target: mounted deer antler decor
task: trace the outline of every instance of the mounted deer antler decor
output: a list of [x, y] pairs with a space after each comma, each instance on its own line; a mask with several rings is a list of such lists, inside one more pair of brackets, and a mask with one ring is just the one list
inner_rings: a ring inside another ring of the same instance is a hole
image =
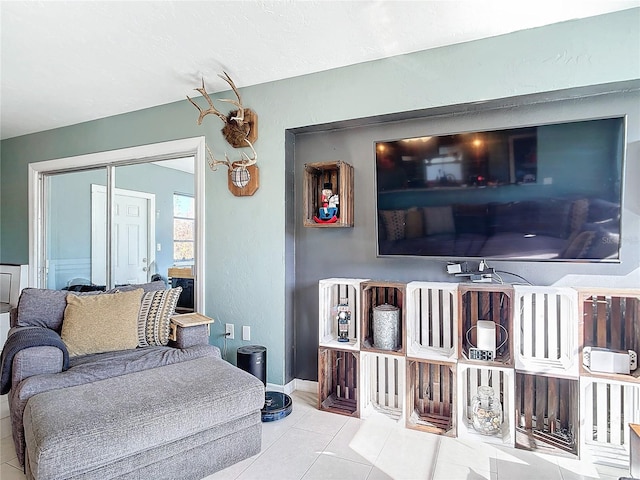
[[207, 145], [208, 162], [211, 169], [215, 171], [219, 165], [227, 165], [229, 174], [228, 179], [228, 187], [232, 194], [239, 196], [252, 196], [259, 187], [259, 180], [257, 163], [257, 154], [253, 146], [258, 137], [257, 128], [258, 118], [256, 113], [244, 107], [239, 93], [234, 83], [227, 73], [218, 76], [226, 81], [235, 93], [237, 100], [227, 99], [221, 99], [220, 101], [233, 104], [237, 109], [231, 111], [226, 115], [216, 109], [211, 98], [206, 91], [203, 78], [201, 88], [195, 88], [205, 99], [209, 105], [208, 109], [203, 109], [187, 96], [188, 101], [195, 106], [200, 113], [197, 122], [201, 126], [204, 117], [210, 114], [216, 115], [224, 124], [221, 131], [226, 141], [235, 148], [250, 147], [252, 154], [250, 156], [243, 152], [240, 160], [230, 160], [225, 152], [225, 160], [217, 160]]

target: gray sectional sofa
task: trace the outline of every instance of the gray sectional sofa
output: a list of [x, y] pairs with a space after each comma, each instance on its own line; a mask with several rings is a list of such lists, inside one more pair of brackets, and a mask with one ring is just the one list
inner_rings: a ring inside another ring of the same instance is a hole
[[545, 198], [503, 203], [458, 204], [442, 206], [381, 210], [378, 222], [378, 242], [380, 255], [416, 255], [449, 257], [514, 258], [537, 260], [552, 259], [615, 259], [619, 253], [620, 205], [602, 200], [585, 198], [574, 199], [556, 198]]
[[[63, 329], [68, 292], [39, 289], [25, 289], [12, 316], [12, 328], [3, 353], [2, 377], [7, 380], [3, 393], [8, 389], [13, 438], [18, 456], [28, 478], [39, 479], [198, 479], [258, 453], [261, 447], [261, 409], [264, 404], [264, 385], [260, 380], [222, 360], [219, 349], [209, 344], [208, 325], [177, 329], [176, 338], [165, 345], [152, 345], [80, 355], [69, 355], [65, 349]], [[47, 340], [8, 351], [13, 336], [28, 333], [46, 333]], [[143, 294], [164, 289], [164, 283], [142, 285]], [[116, 295], [120, 292], [81, 295]]]

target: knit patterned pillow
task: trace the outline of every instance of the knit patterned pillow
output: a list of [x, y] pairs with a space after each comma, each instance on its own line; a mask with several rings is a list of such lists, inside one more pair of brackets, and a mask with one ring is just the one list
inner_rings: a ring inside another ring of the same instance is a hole
[[381, 213], [387, 234], [387, 240], [393, 241], [405, 239], [405, 210], [383, 210]]
[[139, 313], [138, 322], [138, 347], [155, 346], [164, 346], [168, 344], [170, 331], [170, 319], [174, 312], [180, 295], [182, 291], [182, 287], [171, 288], [173, 289], [146, 292], [142, 297]]

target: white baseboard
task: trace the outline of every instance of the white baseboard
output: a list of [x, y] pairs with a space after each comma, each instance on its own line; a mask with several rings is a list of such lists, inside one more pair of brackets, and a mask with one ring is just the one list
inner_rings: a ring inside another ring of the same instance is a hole
[[280, 385], [268, 383], [266, 389], [270, 391], [282, 392], [288, 395], [296, 390], [314, 393], [316, 393], [318, 388], [318, 382], [298, 379], [295, 379], [290, 382], [284, 385]]
[[295, 379], [295, 390], [313, 393], [318, 393], [318, 381], [312, 381], [299, 379]]

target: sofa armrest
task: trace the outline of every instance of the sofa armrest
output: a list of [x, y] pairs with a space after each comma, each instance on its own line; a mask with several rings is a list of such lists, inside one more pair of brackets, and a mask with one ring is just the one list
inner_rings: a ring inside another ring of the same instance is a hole
[[50, 329], [42, 327], [15, 327], [10, 330], [9, 335], [3, 347], [0, 360], [0, 394], [6, 394], [21, 381], [29, 376], [62, 371], [69, 367], [69, 355], [65, 344], [58, 333]]
[[175, 348], [186, 348], [198, 345], [209, 345], [209, 328], [208, 324], [185, 327], [172, 324], [172, 330], [169, 345]]
[[209, 325], [215, 321], [213, 319], [197, 312], [171, 316], [170, 331], [170, 341], [169, 345], [178, 348], [185, 348], [198, 345], [209, 345]]
[[59, 373], [63, 371], [63, 363], [64, 365], [63, 353], [59, 348], [51, 346], [37, 346], [24, 349], [15, 354], [12, 364], [11, 381], [13, 387], [22, 381], [27, 378], [35, 375]]

